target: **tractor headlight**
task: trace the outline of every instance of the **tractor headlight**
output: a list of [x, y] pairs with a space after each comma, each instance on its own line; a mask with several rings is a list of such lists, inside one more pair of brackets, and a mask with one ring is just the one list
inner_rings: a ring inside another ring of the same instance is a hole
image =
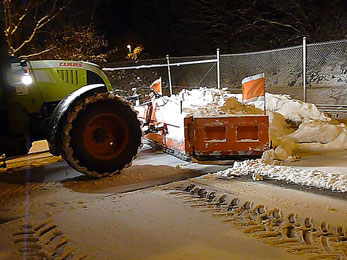
[[29, 74], [25, 74], [23, 75], [21, 80], [24, 85], [28, 85], [32, 84], [33, 80], [31, 76]]

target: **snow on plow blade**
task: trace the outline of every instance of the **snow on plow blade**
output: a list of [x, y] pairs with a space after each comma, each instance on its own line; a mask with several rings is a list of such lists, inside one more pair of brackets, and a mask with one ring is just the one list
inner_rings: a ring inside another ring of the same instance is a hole
[[199, 160], [206, 159], [218, 159], [244, 157], [260, 157], [265, 150], [269, 149], [269, 120], [267, 115], [238, 115], [234, 116], [190, 117], [186, 117], [184, 122], [185, 128], [185, 152], [191, 156], [199, 158]]

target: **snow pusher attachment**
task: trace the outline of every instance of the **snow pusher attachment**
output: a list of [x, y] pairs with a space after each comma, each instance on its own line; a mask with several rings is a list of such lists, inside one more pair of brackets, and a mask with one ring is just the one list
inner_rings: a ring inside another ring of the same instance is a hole
[[[195, 116], [192, 114], [187, 114], [183, 112], [183, 100], [170, 100], [164, 97], [151, 94], [147, 98], [146, 103], [134, 107], [138, 114], [138, 118], [142, 121], [144, 136], [148, 144], [155, 148], [171, 154], [181, 159], [186, 160], [195, 159], [200, 162], [241, 159], [245, 158], [260, 157], [264, 152], [270, 148], [269, 125], [269, 116], [258, 114]], [[179, 105], [177, 101], [181, 101]]]
[[267, 115], [238, 115], [236, 116], [223, 116], [201, 117], [195, 117], [191, 116], [184, 119], [185, 133], [185, 152], [189, 155], [199, 160], [228, 159], [232, 158], [255, 157], [260, 157], [265, 150], [269, 149], [269, 120]]
[[[270, 147], [269, 128], [269, 118], [265, 115], [239, 115], [235, 116], [225, 116], [197, 117], [189, 116], [184, 118], [184, 126], [176, 126], [157, 121], [152, 116], [151, 125], [152, 131], [146, 132], [145, 137], [150, 145], [185, 160], [193, 158], [199, 161], [204, 161], [225, 160], [259, 157]], [[178, 140], [172, 139], [170, 135], [171, 131], [184, 132], [182, 140]]]

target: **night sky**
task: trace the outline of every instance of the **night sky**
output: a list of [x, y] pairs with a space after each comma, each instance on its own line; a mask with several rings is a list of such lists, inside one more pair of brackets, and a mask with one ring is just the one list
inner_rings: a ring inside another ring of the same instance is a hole
[[[125, 1], [103, 0], [73, 0], [67, 9], [40, 33], [40, 37], [46, 33], [46, 39], [51, 31], [61, 31], [65, 24], [75, 27], [81, 26], [94, 26], [98, 35], [102, 36], [107, 40], [109, 49], [115, 49], [126, 52], [126, 44], [134, 46], [141, 45], [144, 49], [141, 58], [150, 58], [163, 57], [167, 54], [174, 56], [203, 55], [214, 54], [216, 48], [220, 48], [222, 53], [230, 53], [247, 52], [293, 46], [301, 44], [303, 35], [307, 37], [309, 43], [347, 38], [347, 0], [224, 0], [129, 0]], [[28, 1], [21, 1], [23, 6]], [[46, 0], [48, 4], [54, 0]]]
[[317, 0], [235, 0], [229, 1], [207, 0], [149, 0], [145, 1], [141, 0], [116, 1], [110, 0], [95, 0], [88, 2], [84, 19], [88, 20], [92, 14], [92, 18], [97, 27], [99, 33], [103, 34], [113, 44], [121, 46], [126, 43], [143, 45], [150, 56], [162, 56], [168, 53], [172, 55], [194, 55], [214, 53], [217, 47], [221, 48], [223, 52], [229, 53], [290, 46], [300, 44], [303, 36], [307, 36], [309, 42], [313, 42], [325, 40], [340, 39], [346, 37], [346, 26], [347, 0], [333, 0], [329, 1]]
[[110, 0], [102, 0], [100, 1], [89, 1], [88, 7], [84, 12], [81, 22], [92, 20], [96, 26], [99, 34], [104, 35], [112, 45], [119, 46], [126, 46], [128, 43], [134, 46], [139, 45], [143, 46], [150, 56], [159, 56], [165, 53], [182, 54], [186, 52], [186, 50], [192, 48], [189, 46], [181, 46], [186, 44], [190, 45], [190, 43], [185, 41], [189, 40], [191, 27], [187, 23], [183, 21], [184, 17], [188, 16], [187, 1], [179, 0], [174, 1], [172, 0], [163, 1], [153, 0], [146, 1], [132, 0], [118, 2]]

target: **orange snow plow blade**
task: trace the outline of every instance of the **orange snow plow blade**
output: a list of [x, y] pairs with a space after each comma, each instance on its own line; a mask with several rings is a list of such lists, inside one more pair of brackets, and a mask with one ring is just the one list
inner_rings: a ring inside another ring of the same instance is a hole
[[241, 157], [256, 157], [261, 156], [263, 152], [269, 148], [269, 120], [267, 115], [239, 115], [236, 116], [190, 117], [185, 118], [185, 152], [191, 156], [202, 159], [213, 158], [217, 159]]
[[207, 161], [255, 157], [259, 157], [270, 147], [269, 128], [269, 118], [265, 115], [238, 115], [234, 116], [223, 116], [197, 117], [189, 116], [184, 119], [184, 140], [180, 141], [168, 138], [164, 130], [159, 131], [155, 133], [149, 133], [145, 135], [146, 138], [151, 145], [163, 150], [185, 160], [193, 157], [199, 161]]

